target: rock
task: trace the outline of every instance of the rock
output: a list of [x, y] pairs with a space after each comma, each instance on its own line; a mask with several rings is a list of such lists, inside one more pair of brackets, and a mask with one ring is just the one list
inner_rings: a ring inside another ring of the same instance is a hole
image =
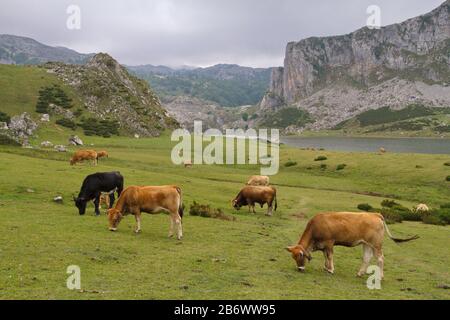
[[51, 114], [60, 115], [67, 119], [74, 119], [75, 117], [72, 111], [69, 110], [54, 104], [50, 103], [49, 105], [49, 109]]
[[71, 135], [73, 136], [69, 137], [69, 144], [77, 146], [81, 146], [83, 145], [83, 141], [76, 135]]
[[48, 148], [49, 148], [53, 147], [53, 143], [52, 143], [49, 141], [44, 141], [40, 143], [41, 147]]
[[6, 122], [0, 122], [0, 130], [8, 130], [8, 126]]
[[43, 114], [41, 117], [40, 121], [45, 122], [49, 122], [50, 120], [50, 115], [48, 114]]
[[66, 147], [67, 146], [61, 145], [55, 145], [54, 148], [56, 151], [61, 152], [66, 152], [68, 151]]
[[23, 145], [28, 145], [28, 139], [38, 127], [36, 123], [31, 118], [29, 114], [25, 112], [21, 115], [12, 117], [8, 126], [9, 130], [9, 134], [11, 138]]
[[33, 189], [29, 188], [28, 187], [26, 191], [28, 192], [26, 193], [34, 193], [35, 191]]
[[450, 285], [444, 284], [440, 284], [436, 286], [438, 287], [436, 288], [443, 289], [450, 289]]
[[63, 203], [63, 197], [61, 196], [57, 196], [52, 200], [56, 203], [61, 204]]
[[135, 134], [134, 136], [137, 140], [138, 138], [139, 140], [140, 136], [139, 134]]

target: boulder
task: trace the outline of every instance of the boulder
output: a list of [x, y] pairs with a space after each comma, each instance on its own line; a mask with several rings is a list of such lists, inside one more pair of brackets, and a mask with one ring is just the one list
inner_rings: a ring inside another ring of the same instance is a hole
[[49, 141], [44, 141], [40, 143], [41, 147], [48, 148], [49, 148], [53, 147], [53, 143], [52, 143]]
[[8, 126], [6, 122], [0, 122], [0, 130], [8, 130]]
[[40, 121], [45, 122], [49, 122], [50, 120], [50, 115], [48, 114], [43, 114], [41, 117]]
[[63, 203], [63, 197], [61, 196], [57, 196], [52, 200], [56, 203], [61, 204]]
[[73, 136], [69, 137], [69, 144], [77, 146], [81, 146], [83, 145], [83, 141], [76, 135], [71, 135]]
[[11, 138], [15, 140], [23, 145], [28, 145], [28, 139], [38, 127], [36, 123], [31, 118], [29, 114], [26, 112], [20, 115], [12, 117], [8, 126]]
[[61, 145], [55, 145], [54, 148], [56, 151], [61, 152], [66, 152], [68, 151], [66, 147], [67, 146]]

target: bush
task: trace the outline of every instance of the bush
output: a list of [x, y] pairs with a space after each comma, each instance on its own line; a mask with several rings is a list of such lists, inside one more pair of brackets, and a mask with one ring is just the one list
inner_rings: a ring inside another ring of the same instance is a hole
[[399, 206], [401, 205], [393, 200], [386, 199], [381, 202], [381, 206], [384, 207], [391, 208], [395, 206]]
[[75, 130], [77, 128], [77, 124], [73, 121], [69, 119], [64, 118], [56, 120], [56, 124], [60, 125], [64, 127], [71, 128], [69, 129]]
[[363, 204], [360, 204], [356, 207], [360, 210], [368, 212], [372, 210], [373, 208], [372, 206], [366, 203], [361, 203]]
[[386, 208], [386, 207], [381, 210], [381, 214], [382, 214], [386, 222], [386, 223], [390, 224], [395, 223], [399, 223], [403, 221], [403, 218], [401, 214], [397, 211], [390, 208]]
[[119, 135], [118, 129], [119, 125], [117, 121], [113, 120], [99, 120], [95, 118], [89, 118], [87, 119], [83, 119], [79, 125], [83, 128], [85, 135], [89, 136], [98, 135], [96, 136], [110, 137], [113, 135]]
[[440, 208], [443, 209], [450, 209], [450, 203], [447, 203], [440, 205]]
[[10, 121], [10, 116], [5, 113], [1, 111], [0, 112], [0, 122], [4, 122], [9, 123]]
[[438, 210], [433, 210], [433, 211], [426, 213], [422, 216], [422, 219], [423, 223], [427, 224], [438, 225], [444, 225], [447, 223], [441, 219], [440, 215]]
[[236, 220], [236, 218], [235, 217], [226, 215], [221, 209], [214, 209], [209, 206], [211, 205], [208, 205], [200, 204], [194, 201], [189, 210], [190, 215], [210, 218], [214, 218], [223, 220], [232, 221]]
[[327, 160], [327, 157], [325, 156], [319, 156], [315, 158], [314, 161], [323, 161]]
[[447, 176], [446, 179], [447, 182], [450, 182], [450, 176]]
[[336, 170], [339, 171], [345, 169], [347, 165], [345, 164], [339, 164], [338, 166], [337, 164]]
[[284, 164], [285, 167], [289, 167], [296, 166], [297, 164], [297, 162], [290, 160], [288, 161]]
[[5, 145], [20, 146], [20, 143], [19, 143], [12, 139], [8, 136], [1, 134], [0, 135], [0, 145]]
[[408, 221], [422, 221], [422, 213], [420, 212], [415, 212], [411, 210], [407, 209], [407, 210], [396, 211], [399, 212], [403, 219], [403, 220]]
[[450, 166], [450, 162], [446, 162], [445, 164], [444, 162], [444, 166]]

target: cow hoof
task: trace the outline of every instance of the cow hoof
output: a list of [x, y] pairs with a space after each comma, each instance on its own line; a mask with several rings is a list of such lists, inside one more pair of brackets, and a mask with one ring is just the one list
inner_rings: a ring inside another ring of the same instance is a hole
[[324, 268], [325, 271], [330, 274], [334, 274], [334, 270], [330, 270], [326, 268]]
[[117, 231], [117, 228], [109, 228], [109, 230], [113, 232]]
[[141, 230], [135, 230], [136, 235], [137, 234], [141, 233]]
[[169, 234], [168, 237], [169, 238], [173, 238], [174, 235], [173, 234]]

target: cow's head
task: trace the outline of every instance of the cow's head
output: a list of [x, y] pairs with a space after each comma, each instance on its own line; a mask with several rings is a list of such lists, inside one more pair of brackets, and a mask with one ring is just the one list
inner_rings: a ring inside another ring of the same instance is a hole
[[77, 208], [78, 208], [79, 212], [80, 215], [84, 215], [86, 210], [87, 202], [88, 201], [81, 197], [76, 198], [74, 195], [73, 200]]
[[235, 200], [232, 200], [232, 205], [236, 210], [240, 210], [241, 206], [241, 205], [237, 199], [233, 199]]
[[297, 246], [290, 246], [285, 249], [290, 252], [292, 255], [292, 257], [296, 262], [297, 267], [300, 272], [304, 272], [305, 270], [306, 260], [310, 261], [312, 258], [310, 254], [300, 245], [295, 245]]
[[118, 210], [114, 208], [108, 210], [109, 229], [111, 231], [116, 231], [117, 229], [117, 227], [123, 217], [122, 213]]

